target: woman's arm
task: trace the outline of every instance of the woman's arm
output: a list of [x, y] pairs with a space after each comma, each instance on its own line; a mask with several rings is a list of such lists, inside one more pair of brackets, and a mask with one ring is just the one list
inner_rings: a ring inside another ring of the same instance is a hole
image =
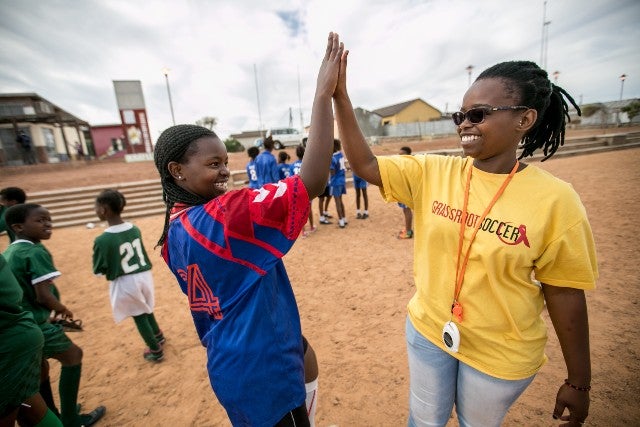
[[334, 102], [336, 113], [336, 118], [342, 145], [350, 166], [355, 174], [372, 184], [381, 186], [382, 182], [378, 164], [376, 159], [365, 139], [358, 125], [346, 87], [346, 72], [348, 51], [345, 51], [340, 66], [340, 72], [338, 80], [338, 84], [334, 96]]
[[333, 113], [331, 103], [331, 99], [336, 87], [341, 59], [343, 55], [344, 47], [340, 42], [338, 34], [330, 33], [324, 58], [320, 67], [312, 110], [310, 131], [303, 163], [299, 174], [306, 188], [310, 200], [323, 192], [326, 185], [326, 177], [333, 150]]
[[[546, 303], [548, 312], [559, 340], [567, 369], [567, 382], [571, 385], [563, 384], [558, 391], [553, 416], [574, 425], [581, 424], [587, 417], [590, 403], [589, 392], [591, 381], [591, 371], [588, 318], [585, 295], [583, 290], [553, 286], [542, 283], [542, 288]], [[562, 415], [565, 409], [569, 409], [569, 415]]]

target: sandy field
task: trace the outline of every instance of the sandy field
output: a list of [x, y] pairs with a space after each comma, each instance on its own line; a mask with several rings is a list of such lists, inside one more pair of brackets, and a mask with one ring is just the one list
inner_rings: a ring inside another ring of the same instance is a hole
[[[298, 241], [284, 259], [298, 300], [304, 333], [317, 352], [320, 370], [316, 426], [406, 426], [408, 406], [408, 373], [404, 335], [405, 306], [414, 291], [412, 276], [413, 241], [394, 238], [404, 222], [398, 206], [384, 203], [376, 187], [369, 187], [370, 219], [355, 219], [355, 192], [349, 187], [345, 202], [350, 225], [341, 230], [335, 225], [321, 225], [316, 233]], [[91, 251], [93, 239], [103, 231], [103, 224], [93, 229], [78, 227], [55, 229], [52, 238], [46, 243], [62, 276], [56, 281], [66, 305], [84, 322], [85, 331], [68, 335], [85, 351], [79, 400], [88, 411], [99, 404], [107, 405], [107, 413], [99, 426], [230, 426], [209, 385], [205, 367], [205, 351], [198, 341], [183, 294], [154, 247], [164, 222], [161, 215], [134, 220], [140, 228], [154, 265], [153, 271], [156, 287], [156, 316], [166, 336], [165, 361], [154, 365], [142, 359], [143, 343], [130, 319], [116, 325], [112, 319], [107, 282], [91, 273]], [[589, 426], [640, 425], [640, 337], [638, 315], [640, 296], [639, 244], [632, 237], [640, 234], [640, 223], [635, 219], [640, 207], [640, 148], [554, 159], [536, 164], [573, 184], [586, 206], [596, 239], [600, 276], [596, 290], [588, 293], [593, 374]], [[110, 161], [0, 169], [1, 186], [18, 185], [30, 192], [78, 186], [158, 178], [152, 162], [131, 164]], [[551, 417], [557, 390], [566, 376], [560, 348], [548, 318], [550, 337], [546, 350], [550, 360], [508, 414], [504, 426], [559, 426]], [[456, 139], [410, 142], [415, 151], [454, 146]], [[231, 154], [231, 169], [242, 169], [247, 159], [245, 153]], [[378, 154], [395, 154], [401, 144], [394, 143], [374, 147]], [[53, 385], [57, 384], [60, 364], [51, 360]], [[0, 236], [0, 251], [7, 246], [7, 236]], [[449, 425], [458, 425], [454, 416]], [[317, 222], [317, 202], [313, 205]]]

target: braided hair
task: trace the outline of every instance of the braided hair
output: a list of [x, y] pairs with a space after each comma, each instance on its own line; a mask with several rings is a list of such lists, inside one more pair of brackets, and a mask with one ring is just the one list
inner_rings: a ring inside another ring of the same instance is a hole
[[126, 200], [123, 194], [116, 190], [110, 189], [106, 189], [99, 194], [96, 199], [96, 203], [98, 204], [107, 206], [113, 213], [117, 214], [121, 214], [126, 204]]
[[522, 151], [518, 159], [533, 155], [537, 149], [543, 149], [544, 155], [543, 161], [551, 157], [564, 142], [566, 122], [570, 121], [569, 108], [565, 98], [576, 108], [578, 115], [581, 115], [581, 110], [572, 97], [562, 88], [550, 82], [547, 72], [533, 62], [527, 61], [509, 61], [494, 65], [481, 73], [476, 80], [491, 78], [502, 79], [510, 95], [517, 99], [516, 104], [523, 105], [536, 110], [538, 114], [536, 122], [530, 130], [525, 134], [521, 143]]
[[184, 163], [188, 158], [196, 152], [197, 146], [194, 142], [203, 137], [218, 137], [214, 132], [206, 128], [195, 125], [184, 124], [173, 126], [165, 130], [158, 139], [154, 151], [154, 162], [160, 175], [163, 192], [162, 196], [166, 205], [165, 220], [162, 234], [157, 244], [160, 247], [166, 239], [169, 223], [170, 211], [176, 203], [183, 203], [189, 205], [199, 205], [208, 202], [208, 200], [177, 185], [168, 168], [170, 162]]

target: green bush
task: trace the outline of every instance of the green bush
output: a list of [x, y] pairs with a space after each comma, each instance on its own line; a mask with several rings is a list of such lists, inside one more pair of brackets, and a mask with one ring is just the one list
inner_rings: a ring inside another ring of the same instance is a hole
[[228, 152], [241, 152], [245, 150], [244, 146], [237, 140], [232, 138], [227, 138], [224, 142]]
[[640, 114], [640, 103], [639, 101], [635, 101], [622, 108], [621, 111], [627, 113], [629, 120], [633, 120], [633, 118]]

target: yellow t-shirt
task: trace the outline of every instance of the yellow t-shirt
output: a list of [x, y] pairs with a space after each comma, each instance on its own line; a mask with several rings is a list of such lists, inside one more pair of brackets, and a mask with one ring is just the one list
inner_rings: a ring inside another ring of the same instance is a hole
[[[463, 307], [463, 322], [457, 323], [461, 337], [459, 352], [452, 355], [465, 363], [489, 375], [510, 380], [527, 378], [537, 372], [546, 360], [544, 349], [547, 337], [546, 327], [541, 316], [545, 301], [540, 287], [532, 278], [532, 271], [538, 281], [554, 286], [593, 289], [598, 275], [593, 237], [584, 207], [577, 194], [569, 184], [534, 166], [529, 165], [516, 174], [483, 222], [473, 242], [459, 300]], [[451, 307], [454, 295], [460, 223], [467, 175], [473, 159], [435, 155], [377, 157], [383, 184], [380, 190], [385, 200], [403, 203], [414, 211], [414, 278], [417, 291], [408, 304], [409, 317], [416, 329], [434, 344], [446, 350], [441, 337], [444, 324], [451, 319]], [[473, 168], [468, 205], [469, 213], [461, 258], [466, 254], [474, 226], [506, 178], [507, 174], [492, 174]]]

